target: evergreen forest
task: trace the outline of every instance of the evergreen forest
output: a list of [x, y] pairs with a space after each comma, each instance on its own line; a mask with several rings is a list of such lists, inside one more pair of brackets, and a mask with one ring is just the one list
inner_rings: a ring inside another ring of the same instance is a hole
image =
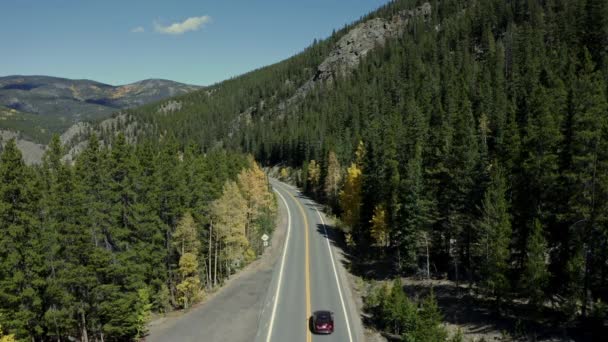
[[[126, 137], [111, 130], [101, 131], [100, 140], [111, 141], [111, 150], [94, 137], [72, 167], [61, 162], [62, 148], [55, 139], [42, 166], [26, 167], [12, 143], [4, 149], [0, 163], [0, 324], [17, 337], [104, 336], [106, 341], [137, 337], [149, 312], [187, 306], [203, 295], [191, 289], [211, 288], [260, 253], [255, 237], [271, 230], [276, 209], [263, 172], [247, 153], [264, 166], [280, 165], [282, 178], [293, 180], [338, 217], [354, 271], [372, 277], [386, 271], [391, 275], [450, 279], [494, 301], [497, 314], [513, 301], [526, 302], [532, 312], [552, 309], [560, 315], [558, 323], [605, 329], [608, 297], [608, 2], [604, 0], [430, 0], [431, 15], [410, 20], [403, 34], [374, 49], [351, 71], [313, 88], [305, 97], [289, 101], [302, 84], [315, 77], [316, 67], [328, 57], [337, 41], [359, 23], [378, 16], [388, 20], [401, 11], [421, 6], [422, 0], [395, 0], [317, 42], [291, 58], [195, 92], [173, 98], [181, 104], [180, 109], [168, 112], [158, 110], [163, 103], [149, 104], [126, 112], [137, 127], [130, 132], [138, 144], [128, 145]], [[373, 305], [403, 297], [399, 291], [386, 289]], [[237, 234], [225, 227], [241, 226]], [[426, 305], [436, 317], [432, 300]]]
[[88, 145], [72, 166], [62, 160], [64, 153], [58, 136], [54, 137], [41, 165], [33, 167], [25, 165], [13, 139], [7, 143], [0, 157], [0, 325], [10, 333], [2, 340], [45, 340], [118, 341], [137, 340], [144, 336], [151, 312], [164, 313], [174, 309], [187, 309], [241, 268], [255, 259], [262, 251], [260, 236], [273, 230], [275, 203], [265, 175], [252, 158], [220, 149], [203, 153], [195, 143], [182, 148], [175, 141], [143, 142], [135, 146], [127, 144], [124, 134], [118, 134], [111, 148], [103, 147], [93, 134]]
[[[608, 4], [605, 0], [489, 1], [431, 1], [432, 14], [409, 21], [406, 32], [369, 53], [350, 74], [335, 77], [332, 83], [318, 86], [303, 99], [287, 107], [283, 104], [303, 81], [315, 75], [314, 66], [328, 56], [333, 45], [357, 22], [312, 45], [295, 57], [183, 97], [184, 108], [171, 116], [159, 114], [152, 105], [131, 112], [134, 118], [151, 126], [149, 132], [163, 132], [198, 141], [207, 149], [218, 145], [255, 154], [256, 160], [267, 165], [281, 165], [295, 173], [297, 182], [311, 195], [329, 205], [344, 223], [345, 239], [363, 272], [373, 273], [378, 261], [402, 275], [444, 276], [470, 285], [501, 303], [519, 298], [540, 309], [549, 304], [563, 313], [563, 321], [605, 316], [608, 291]], [[393, 1], [360, 21], [375, 17], [390, 18], [401, 11], [419, 6], [422, 1]], [[247, 120], [241, 119], [244, 112], [251, 114]]]

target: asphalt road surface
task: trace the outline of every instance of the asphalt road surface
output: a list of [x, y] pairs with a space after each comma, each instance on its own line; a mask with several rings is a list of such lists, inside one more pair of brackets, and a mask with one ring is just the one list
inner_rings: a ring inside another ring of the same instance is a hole
[[[251, 341], [270, 342], [302, 342], [321, 341], [358, 342], [363, 341], [363, 331], [361, 321], [348, 285], [347, 275], [342, 265], [341, 251], [332, 244], [333, 229], [324, 225], [327, 221], [314, 202], [302, 196], [296, 188], [273, 180], [272, 184], [277, 195], [279, 207], [278, 227], [272, 237], [271, 244], [262, 258], [231, 278], [226, 285], [204, 303], [181, 315], [160, 319], [150, 324], [150, 334], [145, 338], [146, 342], [167, 341], [206, 341], [247, 342]], [[335, 333], [329, 335], [313, 335], [309, 327], [309, 318], [315, 310], [329, 310], [334, 312]]]
[[[352, 297], [345, 271], [341, 263], [342, 258], [340, 250], [332, 244], [333, 231], [319, 208], [314, 202], [300, 194], [298, 190], [280, 182], [272, 181], [273, 188], [278, 193], [278, 199], [287, 208], [288, 222], [287, 237], [283, 252], [275, 264], [273, 276], [255, 340], [267, 342], [274, 341], [334, 341], [347, 342], [362, 341], [362, 329], [361, 320]], [[309, 319], [315, 310], [328, 310], [334, 312], [335, 332], [330, 335], [316, 335], [312, 333]]]

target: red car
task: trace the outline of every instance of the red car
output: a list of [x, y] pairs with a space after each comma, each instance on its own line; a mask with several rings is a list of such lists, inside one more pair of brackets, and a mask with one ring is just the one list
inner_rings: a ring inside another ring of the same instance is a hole
[[312, 318], [312, 322], [313, 332], [319, 334], [329, 334], [333, 333], [334, 329], [334, 325], [333, 312], [327, 311], [321, 310], [323, 311], [314, 311]]

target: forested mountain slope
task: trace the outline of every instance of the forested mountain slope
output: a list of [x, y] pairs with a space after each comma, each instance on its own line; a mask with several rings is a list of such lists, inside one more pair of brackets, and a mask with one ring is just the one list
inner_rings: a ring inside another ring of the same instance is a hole
[[[605, 0], [489, 1], [445, 0], [422, 4], [416, 1], [404, 0], [391, 3], [285, 61], [171, 100], [126, 111], [120, 120], [103, 129], [94, 128], [105, 142], [121, 147], [125, 139], [143, 142], [149, 139], [178, 142], [183, 147], [194, 141], [204, 151], [217, 151], [218, 146], [253, 153], [260, 162], [300, 168], [299, 180], [309, 194], [326, 201], [342, 219], [354, 267], [373, 278], [379, 264], [396, 275], [429, 274], [471, 284], [469, 290], [494, 301], [497, 313], [513, 302], [525, 303], [531, 312], [557, 312], [555, 326], [580, 324], [591, 332], [605, 328], [608, 274], [608, 4]], [[99, 275], [102, 280], [121, 287], [132, 302], [136, 302], [134, 288], [124, 285], [124, 271]], [[106, 330], [96, 327], [101, 320], [112, 329], [111, 311], [93, 311], [96, 320], [83, 326], [103, 334]], [[110, 171], [117, 165], [120, 154], [103, 157]], [[128, 235], [121, 236], [125, 253], [131, 253]], [[21, 333], [37, 329], [11, 322]], [[70, 306], [72, 313], [86, 307], [86, 302]], [[157, 156], [174, 161], [176, 155], [166, 152]], [[116, 131], [126, 131], [127, 137], [115, 138]], [[82, 163], [93, 157], [90, 146]], [[27, 196], [24, 206], [35, 203]], [[224, 271], [230, 273], [229, 263], [223, 264]], [[153, 290], [160, 294], [164, 289], [159, 285]], [[6, 169], [6, 178], [15, 176]]]
[[[175, 135], [184, 143], [192, 139], [208, 148], [219, 144], [254, 153], [264, 164], [280, 163], [309, 170], [311, 159], [320, 167], [315, 177], [301, 177], [310, 191], [331, 201], [353, 230], [349, 233], [354, 253], [364, 260], [380, 245], [387, 262], [396, 265], [400, 273], [408, 274], [425, 265], [425, 249], [429, 246], [429, 260], [435, 273], [470, 282], [500, 301], [506, 298], [522, 298], [539, 307], [549, 299], [569, 319], [601, 314], [608, 296], [608, 165], [607, 80], [608, 4], [603, 0], [552, 1], [452, 1], [430, 2], [430, 13], [411, 17], [398, 34], [387, 35], [346, 73], [331, 72], [331, 81], [304, 86], [317, 75], [344, 35], [378, 17], [389, 23], [402, 16], [402, 11], [420, 8], [414, 1], [395, 1], [288, 60], [173, 100], [184, 105], [178, 110], [160, 113], [157, 106], [145, 106], [129, 112], [137, 120], [149, 124], [152, 129], [141, 135]], [[334, 151], [341, 166], [350, 164], [345, 185], [353, 194], [355, 209], [339, 205], [338, 191], [323, 192], [329, 169], [328, 152]], [[359, 140], [363, 142], [360, 160], [354, 161]], [[305, 96], [296, 96], [302, 87], [308, 90]]]
[[121, 109], [130, 108], [161, 100], [168, 97], [180, 95], [201, 88], [199, 87], [161, 79], [149, 79], [126, 85], [114, 86], [89, 80], [74, 80], [56, 77], [40, 76], [23, 76], [17, 75], [0, 77], [0, 108], [6, 108], [16, 110], [11, 112], [6, 110], [0, 111], [0, 128], [20, 133], [26, 139], [44, 144], [48, 144], [53, 133], [62, 133], [73, 124], [83, 121], [96, 121], [108, 118], [112, 113]]

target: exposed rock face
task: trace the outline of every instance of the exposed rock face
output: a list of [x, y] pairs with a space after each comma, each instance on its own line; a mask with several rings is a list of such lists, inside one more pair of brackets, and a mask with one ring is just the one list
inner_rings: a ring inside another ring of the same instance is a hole
[[18, 133], [12, 131], [4, 130], [0, 130], [0, 144], [3, 148], [9, 140], [14, 138], [16, 143], [17, 147], [21, 150], [23, 158], [26, 164], [31, 164], [40, 163], [41, 160], [46, 149], [46, 146], [39, 144], [34, 143], [20, 138]]
[[182, 106], [182, 102], [176, 101], [171, 100], [161, 105], [160, 106], [158, 110], [159, 113], [167, 114], [173, 112], [181, 110]]
[[[102, 131], [117, 133], [120, 132], [124, 133], [126, 138], [129, 143], [134, 143], [136, 139], [135, 132], [139, 125], [137, 121], [133, 120], [127, 113], [120, 113], [111, 118], [104, 120], [97, 124], [93, 125], [87, 122], [82, 122], [74, 125], [67, 130], [60, 138], [62, 143], [69, 148], [64, 160], [71, 161], [88, 146], [88, 138], [93, 132], [100, 137]], [[100, 143], [103, 145], [109, 144], [109, 142], [101, 140]], [[34, 160], [34, 162], [39, 162], [39, 160]]]
[[343, 76], [357, 67], [361, 59], [376, 47], [384, 45], [387, 39], [401, 35], [412, 17], [423, 17], [426, 21], [431, 14], [431, 5], [427, 2], [413, 10], [402, 11], [388, 20], [381, 18], [373, 18], [354, 27], [338, 41], [335, 47], [329, 55], [318, 67], [314, 76], [298, 89], [293, 97], [286, 101], [287, 106], [302, 97], [303, 97], [319, 83], [328, 83], [337, 77]]

